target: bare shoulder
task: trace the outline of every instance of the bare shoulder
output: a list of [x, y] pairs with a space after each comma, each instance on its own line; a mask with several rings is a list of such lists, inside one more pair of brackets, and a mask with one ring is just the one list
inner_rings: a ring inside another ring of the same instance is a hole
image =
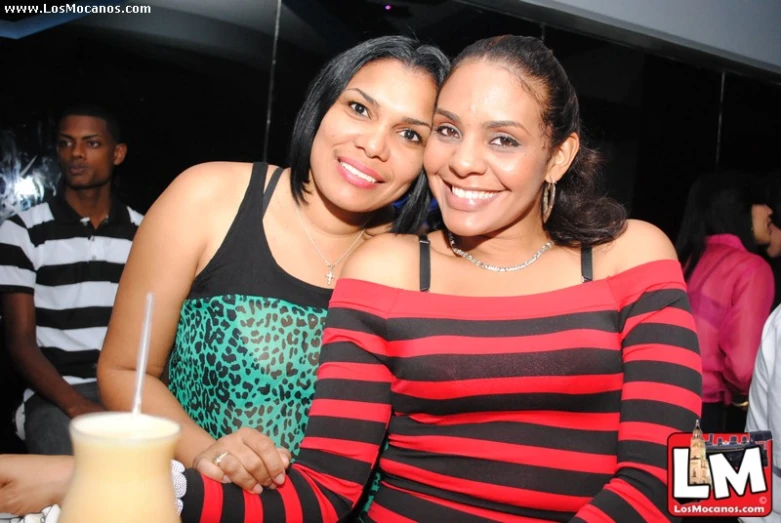
[[134, 243], [142, 243], [145, 238], [167, 238], [175, 231], [176, 245], [196, 245], [200, 249], [217, 236], [224, 223], [230, 223], [239, 207], [249, 182], [251, 164], [245, 164], [226, 162], [212, 162], [193, 166], [179, 174], [158, 198], [145, 215]]
[[416, 290], [418, 285], [419, 271], [419, 242], [417, 236], [409, 234], [401, 234], [385, 233], [372, 238], [359, 247], [349, 258], [341, 273], [341, 278], [348, 278], [357, 279], [408, 290]]
[[210, 202], [217, 202], [225, 198], [239, 193], [243, 194], [249, 183], [252, 165], [248, 163], [226, 162], [207, 162], [190, 167], [177, 176], [162, 195], [160, 199], [172, 195], [181, 200], [182, 205], [199, 204]]
[[631, 219], [627, 221], [626, 228], [620, 236], [610, 243], [595, 249], [595, 255], [601, 257], [612, 274], [618, 273], [646, 263], [662, 260], [677, 260], [677, 255], [672, 242], [664, 232], [654, 225], [644, 221]]
[[198, 228], [198, 224], [206, 224], [216, 219], [224, 214], [234, 216], [248, 187], [252, 165], [248, 163], [222, 162], [209, 162], [190, 167], [177, 176], [154, 203], [146, 215], [143, 223], [148, 227], [160, 220], [180, 226], [187, 224], [189, 230]]

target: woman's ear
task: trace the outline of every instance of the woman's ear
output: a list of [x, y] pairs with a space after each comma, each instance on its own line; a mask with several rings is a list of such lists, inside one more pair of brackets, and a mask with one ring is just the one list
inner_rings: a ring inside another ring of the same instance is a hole
[[545, 179], [550, 183], [555, 183], [559, 181], [569, 169], [579, 150], [580, 146], [579, 136], [575, 133], [571, 133], [556, 149], [548, 162], [547, 171]]

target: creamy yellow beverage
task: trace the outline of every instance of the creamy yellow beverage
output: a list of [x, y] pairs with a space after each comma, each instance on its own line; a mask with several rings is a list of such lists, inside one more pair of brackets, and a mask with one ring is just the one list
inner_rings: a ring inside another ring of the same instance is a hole
[[76, 463], [74, 475], [68, 492], [63, 502], [60, 523], [138, 522], [175, 523], [180, 521], [177, 513], [171, 473], [171, 461], [180, 431], [179, 425], [166, 419], [140, 414], [111, 412], [83, 415], [72, 420], [70, 428]]

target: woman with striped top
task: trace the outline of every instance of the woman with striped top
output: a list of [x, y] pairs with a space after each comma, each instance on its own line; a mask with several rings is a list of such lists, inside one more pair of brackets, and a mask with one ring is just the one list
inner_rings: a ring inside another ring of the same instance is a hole
[[[666, 441], [671, 432], [692, 430], [701, 408], [701, 360], [680, 266], [671, 242], [654, 226], [626, 219], [618, 204], [595, 195], [595, 154], [581, 143], [578, 99], [561, 66], [543, 44], [534, 38], [509, 36], [479, 41], [461, 52], [438, 98], [433, 134], [423, 155], [430, 186], [441, 207], [445, 229], [423, 237], [388, 235], [371, 240], [354, 253], [343, 272], [330, 304], [314, 400], [302, 448], [283, 485], [258, 497], [187, 471], [182, 522], [243, 521], [335, 521], [347, 514], [360, 497], [376, 459], [384, 476], [368, 519], [380, 522], [441, 521], [537, 521], [614, 522], [666, 521]], [[380, 447], [387, 433], [389, 447]]]

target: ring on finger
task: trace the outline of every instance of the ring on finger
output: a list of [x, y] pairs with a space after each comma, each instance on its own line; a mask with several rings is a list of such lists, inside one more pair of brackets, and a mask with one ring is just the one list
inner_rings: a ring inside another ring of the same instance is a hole
[[228, 455], [227, 451], [221, 453], [216, 456], [212, 460], [214, 464], [219, 466], [222, 460]]

